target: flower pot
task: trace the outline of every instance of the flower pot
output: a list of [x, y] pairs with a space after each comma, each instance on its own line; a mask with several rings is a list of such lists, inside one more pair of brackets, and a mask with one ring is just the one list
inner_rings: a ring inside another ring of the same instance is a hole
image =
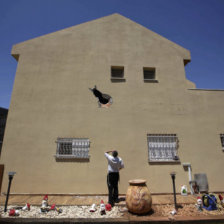
[[150, 192], [147, 187], [146, 184], [146, 180], [138, 179], [134, 180], [130, 180], [129, 182], [129, 186], [126, 195], [126, 205], [129, 211], [136, 214], [143, 214], [148, 212], [151, 210], [152, 200]]

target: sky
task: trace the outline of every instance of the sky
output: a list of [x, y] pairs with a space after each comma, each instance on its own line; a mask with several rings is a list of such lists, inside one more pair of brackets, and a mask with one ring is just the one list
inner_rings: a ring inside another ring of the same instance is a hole
[[9, 108], [17, 66], [17, 62], [11, 55], [11, 49], [13, 45], [33, 38], [92, 20], [115, 13], [118, 13], [132, 20], [157, 33], [191, 51], [191, 61], [186, 67], [186, 77], [195, 83], [197, 88], [204, 89], [224, 89], [224, 0], [0, 0], [0, 107]]

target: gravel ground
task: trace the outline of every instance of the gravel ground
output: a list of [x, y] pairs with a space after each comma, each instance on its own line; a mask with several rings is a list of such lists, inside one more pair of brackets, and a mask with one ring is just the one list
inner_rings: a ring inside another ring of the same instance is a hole
[[[106, 211], [106, 215], [101, 215], [99, 206], [95, 207], [98, 209], [94, 212], [89, 212], [89, 210], [91, 206], [60, 206], [61, 210], [62, 208], [62, 213], [58, 213], [57, 211], [50, 211], [46, 213], [41, 213], [40, 210], [40, 206], [33, 206], [31, 205], [30, 211], [25, 211], [19, 210], [20, 215], [15, 218], [19, 218], [17, 217], [26, 218], [118, 218], [120, 217], [124, 214], [118, 210], [120, 209], [116, 206], [113, 207], [111, 211]], [[4, 214], [4, 208], [2, 205], [0, 208], [0, 214], [2, 218], [4, 218], [9, 217], [8, 212]], [[12, 208], [16, 207], [16, 205], [14, 206], [8, 206], [8, 210]], [[14, 218], [16, 217], [11, 217]]]
[[[95, 207], [97, 208], [96, 212], [89, 212], [90, 206], [60, 206], [63, 212], [59, 213], [56, 211], [50, 211], [46, 213], [40, 213], [40, 206], [31, 206], [31, 211], [24, 211], [20, 210], [20, 215], [16, 217], [26, 218], [121, 218], [127, 211], [127, 207], [114, 206], [111, 211], [107, 211], [105, 215], [101, 215], [99, 205]], [[183, 205], [177, 210], [177, 214], [173, 216], [169, 213], [174, 209], [173, 205], [168, 204], [166, 205], [153, 205], [151, 211], [145, 216], [160, 217], [171, 217], [175, 218], [177, 216], [181, 217], [182, 216], [188, 216], [195, 217], [224, 215], [224, 208], [218, 210], [212, 211], [208, 211], [204, 209], [202, 212], [198, 211], [194, 204], [187, 204]], [[4, 214], [4, 208], [2, 205], [0, 208], [0, 216], [3, 218], [9, 217], [8, 212]], [[16, 205], [12, 206], [8, 206], [8, 210], [12, 208], [16, 207]], [[136, 215], [128, 213], [130, 215]]]
[[[208, 211], [205, 209], [204, 208], [202, 212], [198, 211], [194, 204], [184, 204], [186, 205], [182, 205], [179, 209], [178, 207], [177, 214], [173, 216], [189, 216], [195, 217], [200, 216], [211, 216], [220, 215], [224, 215], [224, 208], [220, 209], [221, 210]], [[153, 205], [152, 208], [152, 216], [158, 216], [167, 217], [172, 216], [170, 213], [174, 208], [174, 206], [172, 205]]]

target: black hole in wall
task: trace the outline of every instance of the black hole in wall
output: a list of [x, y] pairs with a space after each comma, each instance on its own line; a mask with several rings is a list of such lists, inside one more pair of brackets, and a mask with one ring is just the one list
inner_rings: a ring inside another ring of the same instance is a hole
[[93, 89], [89, 88], [92, 92], [95, 97], [98, 98], [98, 106], [101, 107], [107, 108], [110, 107], [113, 102], [112, 97], [110, 95], [103, 93], [97, 89], [96, 85]]

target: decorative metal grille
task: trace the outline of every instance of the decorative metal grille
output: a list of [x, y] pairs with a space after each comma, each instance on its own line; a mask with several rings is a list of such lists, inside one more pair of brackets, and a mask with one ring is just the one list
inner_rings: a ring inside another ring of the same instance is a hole
[[56, 158], [74, 158], [89, 159], [89, 151], [90, 143], [89, 139], [85, 138], [58, 138], [57, 141], [57, 147]]
[[224, 134], [220, 134], [220, 136], [223, 152], [224, 150]]
[[59, 145], [59, 154], [62, 155], [72, 155], [72, 142], [68, 143], [69, 142], [61, 142]]
[[177, 154], [178, 143], [178, 139], [176, 135], [177, 134], [148, 134], [147, 136], [148, 144], [149, 160], [150, 162], [155, 161], [174, 161], [179, 160], [179, 158]]

